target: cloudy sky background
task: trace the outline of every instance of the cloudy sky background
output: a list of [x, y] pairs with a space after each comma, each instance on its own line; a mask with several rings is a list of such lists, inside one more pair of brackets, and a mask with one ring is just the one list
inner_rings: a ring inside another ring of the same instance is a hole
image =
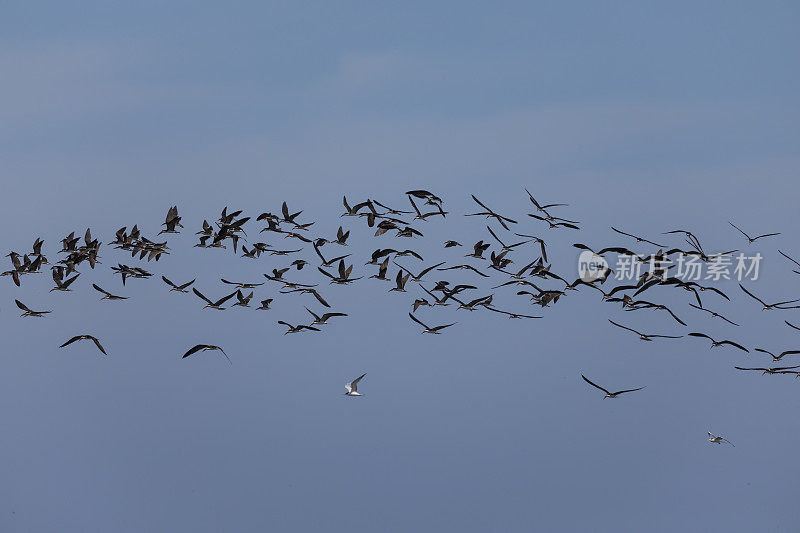
[[[25, 250], [40, 235], [52, 260], [64, 235], [90, 227], [106, 243], [120, 226], [137, 224], [152, 237], [170, 205], [178, 204], [187, 230], [169, 240], [174, 253], [144, 267], [177, 281], [192, 280], [209, 296], [226, 293], [216, 278], [255, 280], [285, 260], [246, 261], [227, 251], [194, 249], [192, 233], [227, 205], [255, 216], [287, 201], [317, 223], [312, 234], [333, 235], [339, 223], [341, 194], [405, 206], [404, 190], [426, 187], [444, 198], [449, 218], [417, 224], [425, 239], [405, 242], [424, 254], [425, 264], [461, 262], [464, 251], [440, 249], [445, 238], [469, 243], [488, 237], [483, 220], [460, 216], [473, 209], [470, 192], [520, 221], [520, 231], [540, 234], [551, 244], [553, 269], [571, 280], [576, 272], [574, 243], [635, 245], [609, 231], [612, 225], [655, 239], [668, 229], [692, 228], [711, 251], [745, 247], [727, 220], [755, 233], [781, 231], [784, 235], [749, 248], [763, 253], [762, 278], [749, 286], [769, 299], [800, 297], [800, 287], [778, 248], [800, 257], [797, 228], [798, 170], [798, 7], [790, 3], [618, 3], [614, 6], [583, 2], [554, 5], [407, 2], [396, 8], [355, 3], [237, 3], [223, 7], [186, 2], [81, 3], [9, 2], [0, 9], [0, 167], [4, 253]], [[322, 289], [337, 309], [352, 315], [314, 335], [283, 336], [275, 320], [306, 321], [305, 297], [277, 296], [274, 311], [202, 311], [195, 296], [168, 294], [159, 280], [133, 280], [123, 289], [108, 265], [136, 262], [105, 246], [97, 271], [85, 267], [73, 293], [49, 293], [49, 274], [0, 284], [4, 345], [0, 389], [3, 421], [0, 527], [3, 531], [242, 531], [281, 528], [299, 532], [355, 526], [368, 531], [581, 529], [674, 531], [680, 529], [793, 530], [800, 518], [796, 509], [798, 382], [789, 377], [737, 373], [731, 365], [770, 362], [686, 339], [645, 344], [607, 325], [607, 316], [653, 332], [701, 331], [775, 351], [797, 348], [800, 335], [782, 322], [800, 323], [800, 311], [763, 312], [731, 282], [720, 285], [734, 300], [703, 299], [744, 327], [732, 328], [688, 308], [688, 293], [665, 290], [650, 296], [673, 307], [691, 327], [681, 328], [657, 312], [624, 313], [587, 290], [570, 295], [535, 322], [444, 309], [420, 311], [426, 321], [459, 323], [440, 337], [422, 336], [406, 315], [415, 292], [400, 297], [375, 280]], [[532, 211], [523, 187], [544, 201], [568, 201], [565, 216], [582, 221], [582, 231], [549, 230], [524, 214]], [[357, 272], [371, 250], [399, 243], [374, 239], [361, 220], [348, 220]], [[579, 379], [582, 372], [613, 389], [647, 385], [634, 396], [606, 402]], [[209, 354], [184, 362], [178, 356], [197, 341], [224, 345], [235, 365]], [[111, 355], [103, 359], [85, 345], [56, 349], [65, 339], [83, 331], [99, 336]], [[19, 319], [12, 299], [55, 311], [47, 320]], [[499, 308], [534, 310], [510, 290], [495, 292]], [[133, 297], [127, 302], [98, 302], [90, 282]], [[343, 383], [364, 372], [363, 399], [342, 398]], [[708, 445], [707, 429], [729, 436], [736, 448]], [[533, 259], [537, 249], [522, 247], [517, 262]], [[266, 284], [256, 296], [273, 297], [277, 288]]]

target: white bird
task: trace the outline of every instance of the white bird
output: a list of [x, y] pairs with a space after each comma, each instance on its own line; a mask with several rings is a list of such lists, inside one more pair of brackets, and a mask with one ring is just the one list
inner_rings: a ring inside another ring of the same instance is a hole
[[345, 387], [347, 392], [343, 394], [349, 396], [364, 396], [358, 392], [357, 387], [360, 380], [365, 377], [365, 373], [360, 376], [351, 382], [346, 383]]
[[711, 433], [712, 432], [707, 432], [709, 437], [708, 441], [712, 443], [719, 444], [722, 442], [725, 442], [735, 447], [730, 441], [726, 439], [722, 436], [716, 436]]

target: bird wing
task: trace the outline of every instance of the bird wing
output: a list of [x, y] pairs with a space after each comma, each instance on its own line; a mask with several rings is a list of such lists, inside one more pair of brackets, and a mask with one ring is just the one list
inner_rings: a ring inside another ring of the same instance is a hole
[[182, 357], [182, 359], [186, 358], [191, 355], [207, 347], [208, 346], [203, 344], [199, 344], [189, 349]]
[[75, 336], [65, 342], [61, 345], [59, 346], [62, 348], [71, 344], [81, 339], [83, 337], [79, 335], [77, 336]]
[[198, 290], [195, 288], [193, 288], [193, 290], [194, 294], [195, 294], [203, 300], [207, 302], [209, 305], [213, 305], [213, 303]]
[[330, 308], [330, 306], [316, 290], [311, 290], [310, 292], [314, 295], [317, 300], [324, 306]]
[[763, 304], [764, 306], [768, 305], [762, 300], [751, 293], [740, 283], [739, 285], [742, 290], [748, 295], [752, 298]]
[[90, 338], [101, 352], [105, 355], [107, 355], [106, 351], [100, 343], [98, 339], [92, 336], [87, 337]]
[[733, 223], [729, 221], [729, 224], [736, 229], [745, 236], [748, 240], [750, 239], [749, 235], [748, 235], [734, 224]]
[[749, 350], [742, 346], [732, 341], [728, 340], [724, 340], [719, 343], [720, 345], [724, 344], [728, 344], [733, 346], [748, 353], [749, 353]]
[[635, 330], [617, 323], [609, 319], [608, 320], [609, 322], [616, 326], [621, 328], [635, 333], [641, 336], [643, 334]]
[[618, 395], [630, 392], [632, 392], [644, 389], [646, 387], [640, 387], [638, 388], [630, 389], [618, 391], [612, 394], [617, 395]]
[[411, 313], [409, 312], [408, 314], [412, 320], [422, 326], [426, 329], [430, 329], [429, 327], [418, 319]]
[[109, 295], [110, 295], [110, 293], [101, 288], [96, 284], [92, 284], [92, 287], [96, 290], [104, 294]]
[[581, 375], [582, 379], [594, 387], [606, 393], [607, 394], [611, 394], [609, 391], [602, 387], [596, 384], [587, 378], [582, 374]]

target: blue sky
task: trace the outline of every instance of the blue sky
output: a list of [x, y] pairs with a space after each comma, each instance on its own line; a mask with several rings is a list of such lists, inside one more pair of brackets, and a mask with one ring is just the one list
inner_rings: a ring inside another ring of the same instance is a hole
[[[462, 262], [463, 250], [441, 249], [441, 241], [487, 239], [484, 221], [460, 216], [473, 209], [471, 192], [547, 240], [554, 270], [573, 278], [577, 254], [571, 243], [635, 245], [611, 232], [610, 225], [653, 238], [678, 226], [692, 229], [714, 250], [746, 246], [727, 221], [754, 232], [781, 231], [782, 236], [751, 246], [765, 255], [761, 279], [750, 286], [760, 295], [800, 297], [797, 279], [776, 249], [800, 256], [797, 234], [798, 104], [798, 7], [792, 3], [557, 3], [405, 3], [401, 6], [351, 3], [198, 3], [9, 2], [0, 16], [0, 163], [5, 251], [24, 251], [40, 235], [51, 258], [64, 234], [89, 228], [106, 243], [123, 224], [153, 235], [170, 205], [178, 204], [187, 229], [169, 242], [174, 253], [144, 267], [177, 281], [193, 279], [206, 294], [224, 294], [219, 277], [253, 280], [288, 261], [269, 257], [252, 263], [222, 251], [193, 249], [193, 232], [227, 205], [251, 214], [278, 210], [284, 199], [317, 223], [314, 234], [332, 235], [340, 223], [341, 195], [404, 206], [404, 190], [426, 187], [444, 198], [449, 218], [418, 224], [426, 238], [410, 242], [430, 264]], [[716, 527], [733, 531], [796, 530], [796, 449], [800, 432], [790, 419], [800, 405], [795, 379], [736, 373], [733, 364], [760, 365], [769, 359], [716, 349], [693, 339], [644, 343], [608, 326], [608, 317], [648, 330], [683, 333], [696, 330], [777, 351], [796, 348], [800, 339], [782, 320], [800, 324], [800, 311], [762, 312], [731, 283], [720, 284], [734, 302], [708, 301], [743, 327], [734, 329], [690, 309], [683, 291], [657, 293], [691, 328], [681, 328], [654, 312], [624, 313], [587, 290], [570, 295], [536, 321], [522, 322], [450, 309], [420, 312], [430, 322], [459, 322], [442, 336], [422, 336], [406, 315], [415, 294], [397, 295], [368, 278], [348, 288], [324, 286], [324, 294], [350, 316], [317, 334], [284, 336], [275, 320], [305, 321], [307, 299], [277, 295], [274, 311], [203, 311], [194, 296], [169, 294], [159, 280], [131, 280], [125, 289], [107, 267], [131, 259], [104, 246], [101, 268], [83, 273], [73, 293], [49, 293], [49, 275], [0, 284], [3, 339], [0, 403], [3, 420], [0, 531], [248, 531], [280, 528], [296, 532], [356, 526], [366, 531], [697, 530]], [[568, 201], [564, 216], [582, 221], [581, 232], [547, 230], [524, 214], [532, 211], [523, 186], [543, 201]], [[362, 222], [347, 219], [357, 271], [372, 249], [396, 243], [373, 238]], [[626, 398], [605, 401], [579, 379], [582, 372], [610, 388], [648, 387]], [[225, 346], [233, 366], [211, 353], [183, 362], [178, 356], [198, 341]], [[101, 359], [89, 346], [55, 347], [83, 331], [98, 335], [111, 355]], [[12, 299], [55, 311], [46, 320], [20, 319]], [[125, 302], [98, 302], [90, 282], [133, 297]], [[343, 398], [343, 384], [364, 371], [363, 399]], [[509, 290], [495, 295], [502, 307], [532, 311]], [[707, 429], [727, 436], [737, 447], [717, 447], [705, 442]], [[276, 288], [265, 284], [256, 296], [275, 296]], [[537, 252], [533, 246], [520, 253], [519, 263]]]

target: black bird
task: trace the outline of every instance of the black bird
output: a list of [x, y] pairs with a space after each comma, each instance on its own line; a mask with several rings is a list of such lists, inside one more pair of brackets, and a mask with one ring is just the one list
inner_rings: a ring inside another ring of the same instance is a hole
[[395, 254], [395, 258], [400, 257], [402, 257], [410, 255], [421, 261], [423, 260], [423, 257], [413, 250], [408, 249], [406, 250], [400, 251], [396, 251]]
[[746, 237], [748, 241], [748, 244], [752, 244], [755, 241], [761, 238], [780, 235], [780, 233], [771, 233], [759, 235], [755, 237], [751, 237], [731, 222], [729, 220], [729, 224], [736, 229]]
[[420, 282], [423, 277], [429, 272], [434, 269], [446, 263], [445, 262], [441, 262], [429, 267], [424, 269], [417, 275], [414, 274], [409, 270], [395, 262], [393, 263], [404, 271], [410, 275], [412, 280], [416, 282]]
[[106, 351], [102, 346], [97, 338], [91, 335], [86, 334], [82, 335], [78, 335], [73, 337], [59, 346], [62, 348], [75, 342], [79, 340], [92, 340], [96, 346], [103, 354], [103, 355], [107, 355]]
[[416, 312], [419, 307], [424, 306], [430, 306], [430, 304], [427, 299], [423, 298], [416, 298], [412, 305], [413, 307], [413, 312]]
[[800, 301], [800, 299], [779, 302], [771, 304], [768, 304], [762, 300], [751, 293], [746, 289], [740, 283], [739, 286], [747, 295], [761, 303], [763, 305], [762, 310], [789, 309], [800, 308], [800, 306], [781, 307], [787, 304], [794, 303]]
[[305, 309], [314, 317], [314, 319], [311, 324], [312, 325], [316, 324], [321, 325], [326, 324], [328, 319], [339, 316], [349, 316], [345, 313], [335, 312], [331, 312], [325, 313], [320, 316], [315, 313], [306, 307]]
[[645, 334], [631, 328], [624, 326], [613, 321], [608, 319], [609, 322], [618, 327], [632, 332], [639, 335], [640, 339], [644, 341], [651, 341], [655, 338], [681, 338], [684, 336], [671, 336], [665, 335]]
[[445, 241], [444, 246], [446, 248], [459, 246], [463, 246], [458, 242], [453, 240], [447, 240], [449, 241]]
[[474, 246], [474, 251], [470, 254], [466, 254], [466, 257], [470, 257], [482, 259], [486, 259], [482, 255], [484, 251], [486, 251], [491, 245], [480, 240]]
[[395, 282], [396, 282], [396, 286], [390, 289], [389, 292], [397, 291], [398, 292], [406, 292], [405, 287], [411, 275], [412, 274], [408, 273], [404, 276], [403, 274], [404, 270], [398, 270]]
[[490, 277], [490, 276], [481, 272], [475, 268], [470, 265], [464, 264], [461, 265], [457, 265], [444, 268], [438, 268], [437, 271], [445, 271], [457, 269], [465, 269], [470, 270], [481, 276], [486, 278]]
[[420, 220], [425, 221], [429, 217], [433, 216], [438, 215], [445, 217], [447, 213], [443, 211], [440, 205], [434, 204], [438, 207], [438, 211], [434, 211], [422, 214], [411, 196], [409, 196], [409, 200], [413, 208], [416, 213], [412, 220]]
[[359, 210], [370, 205], [371, 202], [369, 200], [359, 203], [352, 207], [347, 202], [346, 196], [343, 196], [343, 204], [345, 208], [345, 212], [339, 216], [359, 216]]
[[348, 254], [328, 260], [325, 259], [316, 243], [314, 242], [313, 247], [315, 251], [320, 258], [322, 262], [320, 266], [326, 267], [330, 267], [337, 262], [346, 258], [351, 254]]
[[556, 229], [559, 227], [565, 227], [571, 229], [577, 230], [581, 229], [571, 221], [566, 221], [557, 219], [557, 217], [552, 217], [548, 218], [533, 214], [529, 214], [527, 215], [538, 220], [544, 221], [549, 224], [550, 229]]
[[613, 393], [602, 387], [594, 383], [587, 378], [582, 374], [581, 375], [582, 379], [594, 387], [606, 393], [603, 399], [608, 398], [615, 398], [622, 394], [636, 391], [641, 390], [646, 387], [642, 387], [617, 391]]
[[711, 340], [711, 348], [712, 348], [724, 345], [730, 345], [749, 353], [748, 349], [734, 342], [727, 340], [717, 341], [711, 337], [702, 333], [692, 332], [687, 334], [690, 336], [704, 338]]
[[287, 291], [281, 291], [282, 294], [293, 293], [291, 292], [302, 293], [307, 293], [311, 294], [324, 306], [330, 308], [330, 306], [326, 300], [314, 289], [309, 287], [303, 287], [299, 288], [294, 288]]
[[171, 287], [169, 290], [169, 292], [175, 291], [183, 293], [189, 293], [186, 289], [194, 283], [197, 280], [195, 279], [180, 285], [177, 285], [164, 276], [162, 274], [162, 280]]
[[231, 306], [236, 306], [249, 307], [249, 303], [255, 293], [252, 291], [245, 297], [239, 288], [236, 292], [237, 302]]
[[796, 372], [785, 372], [800, 368], [800, 365], [794, 365], [796, 366], [776, 367], [767, 367], [769, 368], [762, 367], [750, 368], [734, 366], [735, 369], [746, 371], [762, 371], [762, 375], [767, 374], [790, 373], [798, 373]]
[[528, 194], [531, 201], [538, 211], [547, 213], [547, 209], [554, 207], [563, 206], [568, 206], [568, 204], [558, 203], [548, 204], [544, 205], [540, 205], [528, 190], [525, 188], [526, 193]]
[[232, 365], [232, 362], [223, 349], [219, 346], [202, 344], [198, 344], [187, 351], [181, 358], [184, 359], [195, 353], [202, 351], [220, 351]]
[[506, 223], [507, 222], [515, 224], [518, 222], [511, 219], [500, 215], [490, 209], [473, 195], [471, 195], [473, 200], [481, 206], [486, 211], [475, 213], [468, 214], [465, 216], [477, 216], [484, 215], [488, 218], [495, 218], [506, 230], [510, 230], [509, 229]]
[[530, 318], [531, 319], [544, 318], [541, 316], [536, 316], [514, 313], [502, 310], [489, 306], [485, 306], [488, 310], [508, 315], [512, 319]]
[[211, 301], [198, 290], [196, 288], [192, 288], [193, 292], [199, 297], [207, 303], [203, 308], [209, 308], [217, 310], [225, 310], [225, 308], [221, 307], [225, 302], [236, 295], [237, 291], [231, 293], [221, 298], [214, 302]]
[[56, 286], [50, 289], [50, 292], [55, 291], [71, 291], [69, 287], [77, 278], [81, 274], [77, 274], [74, 276], [65, 280], [60, 279], [57, 274], [58, 270], [53, 270], [53, 279], [56, 285]]
[[288, 329], [284, 334], [294, 333], [298, 333], [305, 329], [313, 331], [320, 331], [319, 329], [311, 326], [304, 325], [300, 325], [294, 326], [284, 321], [278, 321], [278, 324], [281, 324], [287, 327]]
[[235, 285], [237, 288], [246, 289], [251, 289], [262, 285], [265, 283], [243, 283], [233, 282], [223, 279], [225, 278], [220, 278], [223, 283], [231, 285]]
[[501, 241], [493, 231], [490, 226], [487, 225], [487, 229], [494, 239], [499, 242], [503, 250], [510, 250], [515, 247], [520, 246], [531, 241], [522, 241], [514, 244], [508, 245]]
[[[662, 304], [657, 304], [642, 300], [635, 300], [629, 299], [627, 304], [628, 310], [653, 309], [664, 310], [675, 320], [682, 325], [685, 326], [688, 325], [678, 317], [666, 306]], [[625, 298], [629, 298], [627, 294]], [[622, 306], [626, 306], [624, 302]], [[606, 300], [611, 301], [612, 299]]]
[[34, 311], [30, 309], [24, 304], [18, 300], [15, 299], [15, 302], [18, 308], [24, 312], [19, 316], [23, 317], [27, 316], [34, 317], [43, 317], [43, 315], [53, 312], [49, 310], [47, 311]]
[[383, 262], [379, 264], [379, 269], [378, 274], [370, 276], [370, 278], [379, 279], [379, 280], [390, 281], [386, 276], [388, 269], [389, 257], [387, 256]]
[[767, 354], [771, 356], [774, 362], [778, 361], [787, 355], [800, 354], [800, 350], [789, 350], [781, 352], [778, 356], [773, 353], [764, 349], [759, 348], [755, 348], [755, 352], [756, 351]]
[[740, 326], [740, 325], [728, 319], [722, 315], [720, 314], [700, 306], [696, 306], [696, 305], [690, 303], [689, 305], [694, 308], [700, 310], [704, 311], [710, 314], [714, 317], [716, 317], [720, 318], [729, 323], [735, 326]]
[[91, 287], [105, 295], [100, 300], [121, 300], [128, 299], [128, 297], [114, 295], [103, 289], [94, 283]]
[[514, 234], [521, 237], [532, 239], [528, 242], [535, 242], [539, 244], [542, 257], [546, 263], [548, 261], [546, 249], [546, 244], [544, 240], [536, 236], [518, 233]]
[[439, 334], [442, 329], [449, 327], [456, 324], [456, 323], [447, 324], [434, 327], [430, 327], [425, 324], [418, 319], [411, 313], [409, 313], [409, 317], [415, 322], [420, 325], [424, 328], [422, 332], [423, 333]]
[[[778, 252], [793, 263], [799, 267], [800, 267], [800, 262], [799, 262], [780, 250], [778, 250]], [[799, 274], [800, 274], [800, 270], [793, 270], [794, 273]]]
[[258, 310], [268, 310], [270, 309], [270, 305], [273, 300], [271, 297], [270, 299], [266, 299], [261, 301], [261, 306], [256, 309]]
[[634, 239], [638, 242], [645, 242], [653, 245], [659, 247], [665, 247], [665, 246], [643, 238], [641, 237], [624, 232], [613, 227], [610, 228], [617, 233], [630, 237]]
[[352, 263], [349, 267], [345, 267], [344, 261], [340, 259], [338, 267], [338, 276], [334, 276], [318, 266], [318, 270], [325, 275], [331, 279], [330, 283], [343, 284], [347, 284], [359, 279], [362, 277], [350, 278], [353, 266]]
[[388, 214], [399, 215], [412, 213], [408, 211], [404, 211], [391, 208], [383, 204], [376, 200], [373, 200], [374, 204], [375, 204], [382, 208], [386, 210]]
[[161, 224], [167, 228], [159, 232], [159, 235], [163, 233], [180, 233], [175, 229], [179, 227], [183, 228], [184, 227], [180, 224], [181, 218], [178, 214], [177, 206], [172, 206], [168, 211], [165, 222]]
[[344, 233], [342, 226], [340, 226], [337, 231], [337, 235], [336, 240], [332, 241], [337, 244], [343, 245], [347, 245], [346, 242], [350, 234], [349, 230]]

